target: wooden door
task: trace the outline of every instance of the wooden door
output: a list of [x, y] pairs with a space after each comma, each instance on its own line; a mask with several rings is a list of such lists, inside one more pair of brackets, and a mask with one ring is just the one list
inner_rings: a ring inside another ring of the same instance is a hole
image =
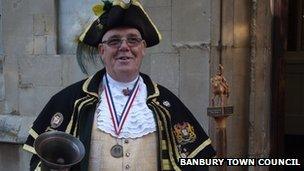
[[[304, 142], [304, 0], [274, 0], [275, 10], [274, 9], [273, 36], [273, 62], [272, 85], [272, 110], [271, 119], [272, 123], [271, 152], [272, 157], [277, 158], [281, 157], [296, 158], [300, 159], [303, 158], [304, 148], [303, 146]], [[294, 167], [284, 167], [283, 170], [300, 170], [300, 168]], [[275, 168], [274, 170], [278, 170], [281, 168]]]
[[284, 126], [285, 96], [285, 79], [284, 75], [285, 71], [285, 60], [284, 55], [286, 51], [287, 33], [288, 9], [288, 0], [274, 0], [273, 29], [273, 48], [272, 71], [272, 80], [271, 85], [272, 89], [271, 108], [271, 157], [282, 157], [284, 152]]

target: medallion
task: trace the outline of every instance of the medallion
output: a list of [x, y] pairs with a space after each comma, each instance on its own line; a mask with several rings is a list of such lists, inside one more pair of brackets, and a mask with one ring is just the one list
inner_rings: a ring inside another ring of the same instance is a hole
[[110, 151], [112, 156], [116, 158], [119, 158], [123, 156], [123, 147], [121, 145], [117, 144], [113, 146]]

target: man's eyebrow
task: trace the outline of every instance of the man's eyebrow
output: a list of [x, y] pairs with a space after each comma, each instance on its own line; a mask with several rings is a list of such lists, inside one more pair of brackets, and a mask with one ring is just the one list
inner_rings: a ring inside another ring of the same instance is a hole
[[[141, 38], [141, 36], [137, 34], [133, 33], [129, 33], [131, 34], [127, 34], [126, 37], [137, 37]], [[118, 35], [113, 35], [109, 37], [106, 39], [111, 39], [122, 38], [122, 36]]]
[[113, 35], [109, 37], [108, 38], [108, 39], [119, 38], [121, 38], [121, 36], [117, 35]]
[[127, 34], [127, 37], [142, 37], [140, 35], [133, 33], [129, 33], [131, 34]]

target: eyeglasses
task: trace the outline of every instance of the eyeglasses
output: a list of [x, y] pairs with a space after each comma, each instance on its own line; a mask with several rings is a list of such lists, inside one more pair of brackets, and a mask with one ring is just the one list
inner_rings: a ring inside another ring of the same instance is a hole
[[129, 37], [125, 38], [111, 38], [105, 41], [100, 42], [103, 44], [105, 44], [111, 47], [115, 48], [119, 48], [124, 40], [125, 40], [128, 46], [131, 47], [135, 47], [139, 45], [143, 40], [143, 39], [136, 37]]

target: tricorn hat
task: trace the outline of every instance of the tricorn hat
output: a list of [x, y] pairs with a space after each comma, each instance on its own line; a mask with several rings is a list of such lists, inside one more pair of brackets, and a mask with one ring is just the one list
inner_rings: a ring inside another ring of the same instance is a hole
[[83, 73], [88, 74], [86, 64], [87, 62], [91, 61], [95, 64], [97, 63], [99, 58], [97, 48], [99, 43], [101, 42], [104, 35], [108, 30], [119, 27], [129, 27], [136, 28], [140, 32], [143, 39], [145, 40], [147, 47], [150, 47], [156, 45], [160, 42], [161, 38], [161, 34], [160, 33], [138, 0], [101, 0], [101, 3], [94, 5], [92, 9], [96, 17], [96, 18], [85, 30], [79, 37], [76, 56], [79, 65]]
[[121, 27], [126, 26], [136, 28], [141, 34], [142, 38], [146, 41], [147, 47], [153, 46], [159, 43], [161, 39], [161, 36], [158, 30], [153, 23], [141, 5], [138, 0], [111, 0], [113, 1], [108, 0], [104, 0], [99, 4], [93, 6], [93, 10], [94, 14], [98, 17], [85, 31], [85, 32], [81, 34], [79, 40], [83, 43], [90, 46], [97, 47], [101, 40], [103, 36], [107, 31], [117, 27]]

